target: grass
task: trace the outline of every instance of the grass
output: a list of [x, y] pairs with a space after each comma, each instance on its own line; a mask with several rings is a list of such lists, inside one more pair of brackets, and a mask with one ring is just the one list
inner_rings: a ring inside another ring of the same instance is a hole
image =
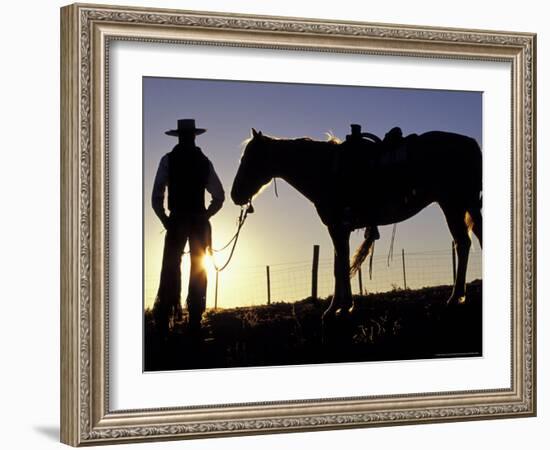
[[146, 371], [283, 365], [391, 360], [422, 359], [465, 356], [482, 356], [482, 281], [476, 280], [467, 286], [467, 304], [448, 307], [446, 300], [452, 291], [450, 286], [429, 287], [417, 290], [400, 290], [354, 297], [358, 309], [351, 316], [323, 325], [322, 314], [328, 305], [329, 299], [306, 299], [291, 303], [282, 302], [267, 305], [207, 311], [203, 320], [203, 340], [193, 339], [187, 331], [187, 317], [173, 325], [167, 339], [156, 334], [151, 311], [145, 311], [145, 330], [144, 353]]

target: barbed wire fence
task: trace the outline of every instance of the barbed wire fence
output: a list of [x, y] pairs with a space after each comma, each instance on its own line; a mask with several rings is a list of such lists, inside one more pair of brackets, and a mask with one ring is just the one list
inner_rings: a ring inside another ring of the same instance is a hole
[[[252, 266], [239, 269], [238, 287], [233, 283], [225, 283], [223, 272], [219, 278], [217, 293], [214, 299], [214, 279], [209, 279], [208, 307], [229, 308], [239, 306], [252, 306], [280, 302], [294, 302], [310, 297], [324, 298], [330, 296], [334, 289], [333, 258], [319, 259], [318, 247], [314, 246], [312, 259], [264, 266]], [[398, 289], [420, 289], [426, 287], [453, 284], [456, 271], [456, 257], [451, 242], [448, 249], [417, 252], [408, 252], [405, 248], [395, 254], [390, 262], [387, 255], [374, 255], [372, 263], [372, 278], [369, 277], [369, 258], [363, 265], [360, 272], [352, 280], [352, 294], [357, 295], [385, 292]], [[468, 261], [467, 282], [477, 279], [482, 279], [482, 253], [480, 249], [472, 247]], [[152, 282], [148, 282], [145, 294], [146, 298], [153, 296], [157, 286]], [[186, 284], [184, 282], [182, 295], [185, 299]]]

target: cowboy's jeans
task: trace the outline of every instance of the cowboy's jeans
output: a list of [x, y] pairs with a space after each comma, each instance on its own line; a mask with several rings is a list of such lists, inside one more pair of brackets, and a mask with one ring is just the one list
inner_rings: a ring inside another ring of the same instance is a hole
[[181, 263], [186, 243], [189, 241], [190, 257], [191, 262], [187, 301], [190, 323], [199, 323], [206, 306], [207, 277], [203, 259], [210, 244], [210, 225], [205, 214], [179, 216], [171, 215], [165, 238], [160, 282], [154, 309], [155, 320], [161, 328], [167, 326], [170, 315], [174, 313], [179, 309], [181, 288]]

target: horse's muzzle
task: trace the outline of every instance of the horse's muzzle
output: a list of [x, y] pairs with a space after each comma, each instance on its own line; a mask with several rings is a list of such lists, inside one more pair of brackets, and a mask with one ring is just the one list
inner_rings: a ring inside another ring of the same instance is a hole
[[235, 204], [239, 206], [243, 206], [249, 203], [250, 199], [240, 194], [234, 189], [232, 189], [231, 192], [231, 198], [234, 203]]

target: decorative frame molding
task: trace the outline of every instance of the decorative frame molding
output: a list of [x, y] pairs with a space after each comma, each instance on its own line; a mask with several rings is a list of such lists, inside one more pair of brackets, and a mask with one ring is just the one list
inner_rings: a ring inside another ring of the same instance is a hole
[[[535, 337], [536, 235], [535, 136], [536, 34], [408, 26], [260, 16], [75, 4], [61, 9], [61, 376], [61, 441], [74, 446], [149, 440], [190, 438], [418, 423], [528, 416], [536, 415], [536, 341]], [[353, 53], [506, 61], [512, 64], [512, 382], [510, 389], [315, 400], [130, 411], [110, 411], [108, 394], [107, 270], [108, 184], [108, 121], [107, 100], [109, 43], [113, 40], [129, 40]]]

